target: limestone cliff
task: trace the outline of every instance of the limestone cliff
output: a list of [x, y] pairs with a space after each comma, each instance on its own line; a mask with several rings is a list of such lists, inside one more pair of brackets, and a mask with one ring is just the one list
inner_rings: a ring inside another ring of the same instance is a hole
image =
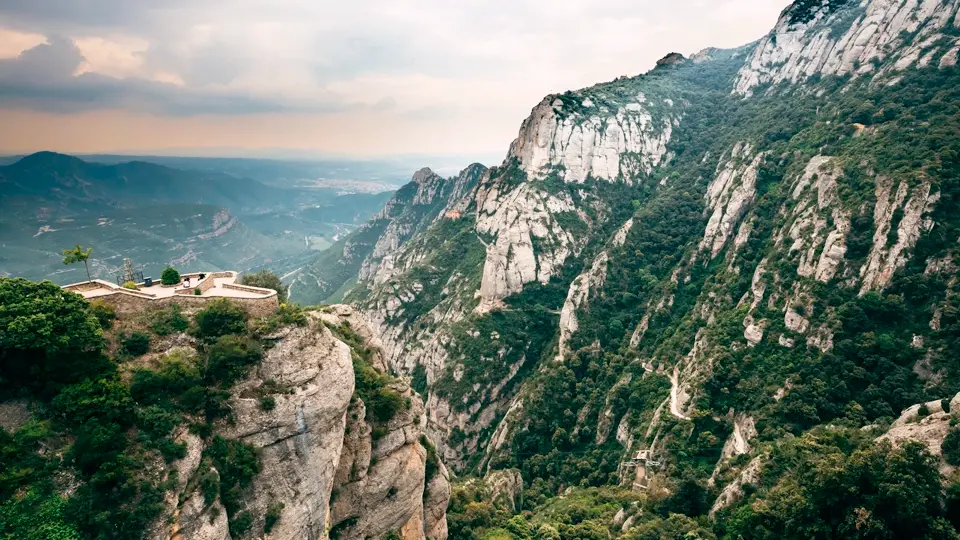
[[[426, 478], [427, 449], [420, 443], [424, 440], [423, 402], [401, 381], [391, 386], [408, 404], [385, 424], [373, 424], [362, 401], [354, 392], [353, 350], [330, 330], [348, 322], [355, 328], [359, 322], [349, 307], [337, 306], [325, 313], [311, 312], [307, 326], [286, 327], [267, 338], [273, 343], [255, 372], [231, 391], [232, 421], [220, 423], [215, 430], [221, 437], [242, 441], [257, 449], [261, 469], [241, 496], [242, 511], [252, 516], [248, 531], [264, 531], [266, 515], [273, 513], [270, 533], [255, 537], [283, 539], [378, 538], [390, 532], [400, 532], [405, 540], [444, 539], [446, 498], [449, 494], [445, 473]], [[222, 540], [230, 538], [225, 511], [217, 501], [207, 504], [194, 478], [209, 471], [200, 470], [203, 444], [199, 438], [184, 431], [180, 436], [189, 449], [187, 457], [174, 464], [181, 482], [178, 496], [171, 496], [167, 503], [173, 522], [169, 538]], [[272, 406], [264, 409], [261, 399], [265, 396], [273, 397]], [[369, 330], [357, 329], [358, 334], [370, 334]]]

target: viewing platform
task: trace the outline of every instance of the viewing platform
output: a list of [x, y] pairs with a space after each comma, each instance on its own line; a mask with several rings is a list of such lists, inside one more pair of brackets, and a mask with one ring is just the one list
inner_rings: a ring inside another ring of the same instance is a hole
[[181, 274], [179, 283], [175, 285], [163, 285], [158, 281], [149, 280], [137, 284], [137, 289], [130, 289], [105, 280], [97, 279], [64, 286], [64, 289], [80, 294], [89, 301], [97, 300], [112, 305], [119, 313], [128, 313], [173, 304], [178, 304], [185, 308], [200, 308], [212, 298], [227, 298], [243, 306], [252, 314], [258, 316], [272, 312], [279, 307], [278, 296], [275, 290], [244, 285], [237, 283], [238, 273], [233, 271], [203, 273], [199, 272]]

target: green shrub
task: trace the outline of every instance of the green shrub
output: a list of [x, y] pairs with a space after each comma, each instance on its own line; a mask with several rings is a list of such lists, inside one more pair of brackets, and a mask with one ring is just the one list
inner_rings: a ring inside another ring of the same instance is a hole
[[204, 456], [212, 461], [219, 474], [219, 496], [230, 519], [230, 531], [235, 536], [240, 536], [249, 529], [252, 523], [252, 516], [246, 511], [240, 512], [243, 498], [243, 491], [248, 488], [253, 478], [260, 470], [259, 458], [255, 448], [236, 440], [226, 439], [216, 435], [211, 444], [204, 452]]
[[954, 428], [946, 436], [941, 446], [941, 449], [944, 460], [949, 464], [953, 466], [960, 466], [960, 429]]
[[128, 282], [123, 283], [122, 287], [126, 289], [133, 290], [139, 290], [138, 286], [135, 282], [131, 281], [126, 281]]
[[229, 521], [229, 529], [232, 536], [242, 536], [249, 530], [252, 525], [253, 518], [249, 511], [241, 512]]
[[174, 304], [167, 308], [157, 310], [150, 314], [150, 327], [158, 336], [166, 336], [175, 333], [186, 331], [189, 327], [189, 321], [187, 317], [183, 315], [179, 305]]
[[212, 468], [208, 468], [200, 475], [199, 484], [204, 497], [204, 501], [208, 505], [214, 502], [218, 497], [220, 490], [220, 478], [218, 473]]
[[253, 334], [260, 336], [266, 335], [276, 331], [282, 326], [288, 325], [305, 326], [308, 321], [305, 311], [298, 304], [292, 303], [282, 303], [274, 313], [266, 317], [257, 320], [252, 329]]
[[283, 502], [273, 501], [269, 503], [265, 517], [264, 530], [264, 534], [269, 534], [280, 518], [281, 513], [285, 506]]
[[174, 267], [168, 266], [161, 272], [161, 283], [164, 285], [175, 285], [179, 284], [181, 278], [179, 273]]
[[276, 403], [275, 399], [271, 396], [265, 396], [260, 398], [259, 404], [261, 409], [265, 411], [272, 411], [276, 407]]
[[429, 484], [434, 477], [440, 470], [440, 462], [434, 445], [427, 435], [424, 434], [420, 436], [420, 442], [426, 451], [427, 455], [425, 467], [425, 484]]
[[240, 282], [244, 285], [275, 290], [278, 294], [278, 300], [282, 303], [287, 301], [288, 287], [282, 283], [279, 277], [274, 273], [268, 270], [262, 270], [254, 273], [245, 273], [241, 278]]
[[925, 418], [923, 417], [929, 416], [930, 412], [929, 408], [926, 404], [922, 404], [918, 409], [917, 413], [920, 418]]
[[136, 357], [141, 356], [149, 352], [150, 346], [150, 339], [149, 335], [141, 332], [134, 332], [124, 338], [122, 344], [122, 352], [125, 354]]
[[224, 298], [220, 298], [211, 301], [206, 308], [197, 312], [194, 316], [194, 327], [192, 331], [195, 336], [201, 339], [211, 341], [228, 334], [243, 334], [246, 328], [247, 313], [242, 307]]
[[130, 392], [134, 399], [142, 406], [157, 405], [167, 410], [189, 409], [183, 405], [185, 393], [201, 385], [202, 381], [195, 359], [179, 354], [171, 354], [162, 358], [160, 367], [156, 370], [140, 369], [134, 371], [130, 388]]
[[210, 346], [207, 352], [206, 379], [211, 384], [218, 384], [223, 388], [227, 388], [235, 382], [245, 376], [249, 367], [255, 364], [261, 359], [262, 349], [257, 342], [244, 336], [226, 335], [220, 337], [215, 343]]
[[106, 329], [110, 328], [117, 317], [115, 309], [101, 300], [95, 300], [90, 303], [90, 311], [99, 321], [101, 328]]

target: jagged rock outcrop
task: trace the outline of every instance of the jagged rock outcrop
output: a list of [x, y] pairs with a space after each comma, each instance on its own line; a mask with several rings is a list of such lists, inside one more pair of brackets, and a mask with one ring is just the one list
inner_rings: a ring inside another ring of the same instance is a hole
[[490, 491], [490, 500], [495, 504], [511, 512], [518, 512], [522, 505], [522, 501], [523, 479], [519, 470], [513, 469], [507, 470], [497, 470], [487, 473], [484, 477], [484, 482]]
[[711, 213], [699, 248], [708, 253], [711, 258], [717, 256], [730, 238], [736, 226], [756, 194], [757, 170], [765, 154], [755, 154], [752, 145], [748, 143], [738, 143], [732, 150], [728, 161], [722, 167], [722, 171], [718, 166], [718, 176], [709, 185], [706, 193], [707, 203], [707, 211]]
[[[517, 464], [516, 447], [547, 448], [557, 433], [557, 444], [610, 453], [608, 464], [631, 458], [626, 449], [672, 446], [682, 435], [662, 426], [668, 416], [683, 426], [712, 417], [727, 440], [718, 469], [755, 450], [750, 441], [759, 427], [784, 421], [769, 410], [815, 378], [797, 366], [817, 365], [822, 353], [842, 354], [854, 302], [881, 301], [900, 273], [916, 269], [910, 258], [934, 228], [942, 187], [933, 173], [945, 161], [934, 138], [917, 141], [937, 128], [921, 119], [941, 105], [920, 111], [895, 96], [896, 81], [918, 91], [954, 78], [959, 0], [809, 1], [786, 9], [770, 36], [731, 52], [711, 48], [688, 59], [670, 54], [652, 72], [542, 99], [525, 120], [502, 165], [485, 171], [469, 189], [462, 189], [425, 230], [381, 236], [352, 296], [383, 345], [385, 366], [414, 381], [426, 399], [426, 427], [452, 470], [478, 473]], [[524, 349], [542, 336], [503, 340], [510, 326], [532, 324], [536, 317], [548, 318], [550, 328], [536, 348]], [[541, 391], [565, 388], [572, 376], [578, 385], [567, 410], [552, 411]], [[911, 347], [932, 355], [940, 354], [922, 328]], [[563, 424], [537, 425], [546, 409]], [[948, 274], [947, 265], [926, 261], [932, 272]], [[934, 305], [938, 329], [944, 306]], [[897, 130], [909, 130], [912, 136], [896, 139]], [[868, 407], [866, 397], [850, 407]], [[914, 114], [901, 124], [899, 113]]]
[[[861, 269], [861, 293], [884, 288], [891, 280], [895, 271], [903, 267], [908, 260], [909, 250], [913, 248], [919, 238], [922, 231], [932, 226], [932, 222], [924, 219], [925, 214], [929, 213], [939, 198], [939, 193], [931, 193], [931, 185], [925, 181], [911, 190], [907, 182], [899, 181], [895, 192], [893, 188], [894, 180], [882, 176], [877, 179], [874, 219], [876, 227], [871, 250], [866, 262]], [[892, 246], [888, 245], [888, 238], [894, 225], [893, 218], [899, 211], [902, 215], [896, 227], [896, 239]]]
[[[481, 301], [478, 310], [487, 311], [499, 305], [500, 300], [520, 291], [526, 283], [537, 281], [547, 283], [571, 254], [577, 254], [584, 243], [584, 238], [578, 238], [559, 223], [558, 217], [564, 214], [577, 216], [573, 219], [583, 220], [586, 216], [580, 216], [572, 199], [566, 194], [552, 195], [527, 182], [513, 189], [498, 182], [489, 186], [481, 186], [477, 196], [478, 211], [476, 228], [478, 233], [492, 239], [486, 243], [486, 255], [480, 288], [477, 294]], [[540, 248], [535, 250], [535, 241]]]
[[957, 0], [873, 0], [866, 2], [837, 2], [803, 3], [785, 10], [773, 31], [759, 43], [738, 75], [733, 92], [749, 96], [761, 85], [785, 82], [800, 83], [814, 76], [846, 75], [859, 76], [897, 73], [912, 67], [927, 67], [934, 63], [950, 66], [955, 62], [958, 41], [948, 29], [960, 27]]
[[[243, 495], [242, 506], [252, 516], [252, 530], [262, 530], [268, 509], [283, 504], [269, 537], [278, 539], [323, 538], [334, 528], [339, 538], [375, 538], [392, 531], [403, 531], [403, 539], [445, 538], [445, 509], [449, 491], [446, 474], [435, 474], [425, 495], [427, 450], [419, 442], [424, 435], [424, 403], [401, 380], [391, 384], [407, 405], [383, 425], [372, 426], [363, 401], [354, 395], [354, 371], [351, 348], [326, 327], [347, 323], [361, 335], [373, 335], [369, 329], [361, 329], [362, 321], [348, 306], [334, 306], [329, 313], [310, 312], [309, 323], [301, 327], [288, 327], [269, 337], [273, 342], [253, 375], [235, 387], [229, 403], [234, 422], [223, 422], [216, 427], [218, 435], [257, 447], [261, 469]], [[179, 505], [172, 499], [171, 538], [225, 540], [230, 538], [225, 510], [218, 503], [208, 504], [190, 479], [199, 473], [202, 444], [198, 437], [185, 432], [178, 436], [188, 445], [187, 457], [175, 463], [181, 482]], [[275, 405], [267, 411], [261, 406], [259, 395], [268, 388]], [[371, 340], [366, 345], [375, 348], [377, 343]]]
[[[903, 411], [900, 416], [882, 436], [878, 437], [878, 441], [887, 440], [895, 445], [899, 445], [909, 441], [915, 441], [924, 443], [931, 455], [939, 457], [942, 455], [941, 446], [948, 433], [951, 432], [954, 415], [943, 408], [943, 400], [937, 400], [926, 403], [917, 404]], [[941, 460], [940, 465], [941, 475], [948, 476], [957, 468]], [[956, 394], [949, 402], [949, 411], [960, 411], [960, 394]], [[922, 406], [926, 409], [926, 415], [919, 414]]]
[[442, 178], [427, 167], [414, 174], [411, 182], [402, 187], [376, 216], [326, 250], [307, 266], [298, 271], [291, 287], [291, 297], [305, 303], [321, 303], [332, 297], [337, 302], [347, 293], [354, 280], [359, 280], [365, 287], [387, 282], [392, 276], [404, 271], [417, 261], [416, 257], [403, 258], [399, 251], [406, 242], [439, 219], [458, 219], [466, 210], [464, 204], [487, 169], [481, 164], [471, 164], [453, 178]]
[[[548, 96], [534, 108], [530, 115], [522, 124], [519, 136], [512, 145], [508, 157], [517, 157], [523, 171], [531, 178], [541, 178], [554, 171], [567, 182], [584, 183], [588, 177], [610, 181], [632, 182], [637, 173], [649, 173], [665, 159], [675, 122], [679, 122], [680, 112], [674, 111], [662, 116], [654, 116], [649, 109], [647, 96], [636, 94], [631, 99], [609, 103], [607, 94], [599, 92], [579, 92], [571, 95]], [[674, 104], [671, 100], [668, 105], [671, 109]]]

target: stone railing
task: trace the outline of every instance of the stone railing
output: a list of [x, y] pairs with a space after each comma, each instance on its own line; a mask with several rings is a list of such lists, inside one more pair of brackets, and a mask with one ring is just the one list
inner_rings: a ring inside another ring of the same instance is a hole
[[259, 294], [266, 296], [276, 296], [277, 294], [276, 290], [237, 284], [226, 283], [222, 284], [223, 288]]
[[62, 286], [64, 289], [75, 292], [84, 292], [104, 288], [116, 288], [117, 286], [112, 283], [98, 279], [94, 279], [94, 280]]

